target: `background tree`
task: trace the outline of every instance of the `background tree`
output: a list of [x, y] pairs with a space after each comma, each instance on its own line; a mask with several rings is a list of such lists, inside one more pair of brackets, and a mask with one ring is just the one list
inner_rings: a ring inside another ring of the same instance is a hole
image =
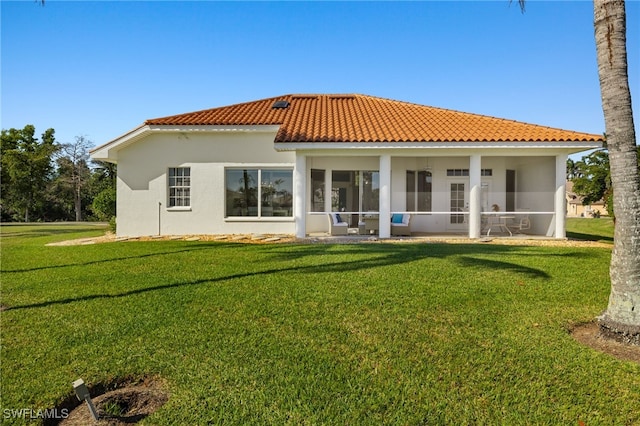
[[14, 133], [16, 133], [20, 131], [12, 128], [8, 130], [2, 130], [0, 141], [0, 219], [3, 221], [8, 221], [12, 220], [12, 209], [10, 205], [12, 204], [11, 195], [11, 177], [9, 173], [8, 162], [6, 154], [11, 151], [17, 149], [17, 141], [20, 137]]
[[570, 181], [572, 181], [578, 176], [578, 172], [577, 163], [579, 162], [575, 162], [570, 157], [567, 161], [566, 168], [566, 179]]
[[598, 68], [609, 158], [613, 196], [613, 205], [616, 217], [614, 236], [614, 245], [610, 267], [611, 291], [607, 309], [599, 318], [600, 329], [605, 335], [640, 345], [640, 175], [638, 171], [638, 152], [633, 119], [631, 98], [628, 81], [628, 71], [626, 45], [626, 19], [625, 2], [621, 0], [594, 0], [594, 25]]
[[75, 221], [81, 221], [83, 218], [83, 206], [90, 202], [90, 170], [88, 165], [89, 157], [88, 150], [93, 144], [83, 136], [76, 136], [74, 143], [60, 144], [60, 152], [61, 156], [57, 160], [57, 174], [56, 183], [61, 194], [65, 193], [70, 194], [73, 201], [75, 216]]
[[582, 205], [590, 205], [603, 199], [611, 217], [613, 210], [611, 203], [612, 201], [610, 196], [612, 193], [608, 151], [604, 150], [597, 150], [578, 161], [574, 165], [573, 191], [577, 194], [583, 197]]
[[[92, 201], [92, 197], [90, 185], [90, 177], [91, 171], [86, 163], [82, 162], [81, 167], [78, 165], [74, 165], [70, 158], [66, 156], [59, 156], [56, 160], [53, 178], [49, 184], [46, 192], [47, 208], [44, 213], [44, 220], [55, 220], [78, 221], [78, 212], [81, 220], [88, 218], [90, 215], [89, 207]], [[76, 176], [79, 172], [82, 176], [85, 183], [77, 190]], [[80, 198], [78, 204], [77, 201], [78, 194]]]
[[91, 206], [91, 211], [96, 219], [104, 221], [110, 221], [116, 214], [116, 183], [117, 169], [115, 164], [98, 161], [93, 161], [94, 167], [91, 176], [91, 180], [90, 184], [92, 192], [93, 198]]
[[[609, 216], [615, 219], [615, 213], [613, 209], [613, 191], [611, 180], [608, 150], [601, 150], [592, 153], [578, 161], [572, 163], [572, 172], [569, 174], [569, 164], [567, 171], [568, 179], [574, 183], [573, 189], [575, 193], [583, 197], [583, 205], [591, 204], [600, 200], [603, 200]], [[638, 166], [637, 170], [640, 175], [640, 146], [636, 146], [638, 162]]]
[[90, 219], [109, 221], [115, 214], [115, 204], [116, 168], [114, 164], [98, 162], [90, 163], [88, 153], [91, 142], [82, 136], [76, 137], [74, 143], [64, 144], [56, 144], [54, 136], [54, 129], [48, 129], [42, 136], [41, 141], [34, 137], [35, 127], [27, 124], [24, 129], [14, 129], [2, 130], [0, 149], [0, 212], [2, 221], [61, 221]]
[[42, 142], [35, 138], [35, 126], [27, 125], [22, 129], [16, 129], [2, 130], [0, 151], [2, 168], [2, 209], [14, 220], [22, 219], [27, 223], [31, 218], [33, 213], [44, 208], [45, 192], [47, 185], [51, 179], [53, 170], [52, 158], [58, 147], [55, 143], [54, 130], [50, 128], [42, 134]]
[[43, 213], [43, 221], [67, 221], [74, 220], [75, 216], [74, 205], [74, 192], [68, 178], [71, 174], [71, 163], [67, 157], [58, 157], [55, 161], [55, 170], [45, 193], [46, 205], [47, 206]]

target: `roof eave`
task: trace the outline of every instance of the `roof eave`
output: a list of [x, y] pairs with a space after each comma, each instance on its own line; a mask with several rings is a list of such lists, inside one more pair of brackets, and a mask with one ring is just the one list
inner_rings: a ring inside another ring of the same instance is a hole
[[112, 140], [89, 151], [89, 153], [92, 159], [106, 162], [117, 163], [117, 151], [122, 148], [146, 136], [149, 131], [149, 126], [144, 124]]

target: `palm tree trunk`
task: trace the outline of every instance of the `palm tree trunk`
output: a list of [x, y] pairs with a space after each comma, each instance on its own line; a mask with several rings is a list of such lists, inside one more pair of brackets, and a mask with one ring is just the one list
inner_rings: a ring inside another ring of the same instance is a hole
[[612, 185], [614, 190], [613, 201], [616, 220], [615, 224], [614, 245], [610, 267], [611, 289], [608, 307], [599, 320], [601, 330], [604, 335], [626, 342], [640, 345], [640, 177], [638, 173], [636, 143], [627, 71], [626, 36], [626, 22], [625, 4], [623, 0], [594, 0], [594, 22], [598, 68], [610, 163]]

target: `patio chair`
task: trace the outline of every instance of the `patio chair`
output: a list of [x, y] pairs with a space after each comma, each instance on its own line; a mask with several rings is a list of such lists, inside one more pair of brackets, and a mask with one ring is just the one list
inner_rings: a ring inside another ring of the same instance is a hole
[[520, 212], [516, 212], [516, 218], [512, 222], [508, 224], [508, 228], [513, 232], [521, 233], [523, 231], [527, 230], [531, 228], [531, 224], [528, 213], [521, 214]]
[[410, 227], [410, 222], [411, 214], [404, 214], [394, 213], [391, 217], [391, 235], [400, 236], [411, 236]]
[[339, 213], [329, 213], [328, 218], [330, 226], [330, 235], [334, 236], [347, 235], [348, 233], [348, 223], [343, 221]]

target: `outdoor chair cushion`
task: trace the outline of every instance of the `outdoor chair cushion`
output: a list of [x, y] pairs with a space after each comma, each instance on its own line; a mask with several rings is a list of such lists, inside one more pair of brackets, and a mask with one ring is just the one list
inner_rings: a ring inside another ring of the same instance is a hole
[[[391, 231], [391, 235], [404, 235], [408, 236], [411, 234], [409, 225], [410, 219], [410, 214], [392, 214]], [[394, 219], [397, 220], [397, 218], [402, 219], [398, 222], [394, 221]]]
[[331, 235], [347, 235], [348, 231], [348, 222], [343, 222], [339, 214], [335, 213], [329, 213], [330, 231], [329, 229]]
[[408, 226], [409, 224], [410, 218], [410, 214], [407, 214], [393, 213], [391, 219], [391, 223], [395, 225], [403, 225]]
[[331, 213], [332, 219], [333, 219], [333, 223], [334, 225], [338, 225], [342, 226], [347, 224], [346, 223], [345, 221], [344, 223], [341, 217], [340, 214], [336, 213]]

